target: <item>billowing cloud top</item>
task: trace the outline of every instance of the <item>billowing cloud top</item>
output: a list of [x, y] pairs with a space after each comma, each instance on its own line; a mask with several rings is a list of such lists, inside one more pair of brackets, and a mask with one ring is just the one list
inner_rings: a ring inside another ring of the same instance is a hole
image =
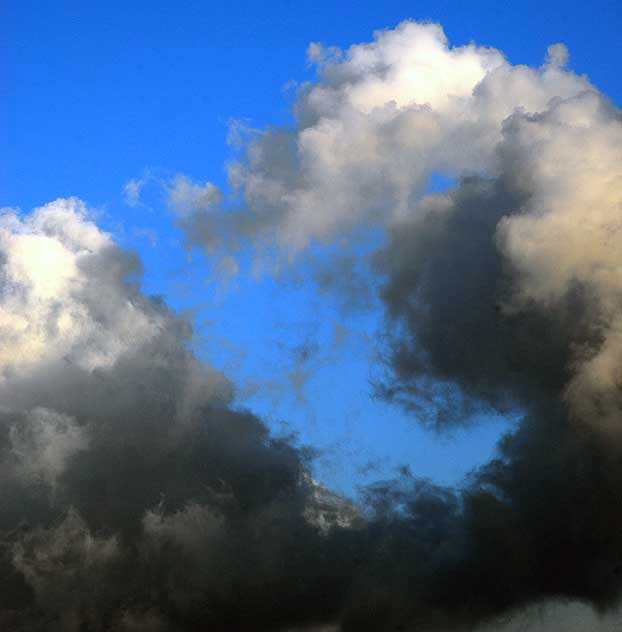
[[152, 339], [164, 327], [164, 316], [155, 309], [145, 309], [146, 303], [142, 297], [123, 284], [124, 278], [141, 270], [136, 259], [119, 251], [108, 234], [101, 231], [87, 218], [84, 204], [76, 199], [56, 201], [38, 209], [24, 219], [9, 211], [0, 216], [0, 251], [2, 255], [2, 277], [3, 291], [0, 300], [0, 370], [4, 376], [63, 360], [91, 370], [101, 367], [110, 367], [120, 356]]
[[261, 242], [274, 240], [284, 253], [291, 256], [307, 246], [310, 241], [332, 239], [363, 224], [386, 224], [408, 214], [425, 188], [430, 174], [440, 172], [449, 176], [494, 169], [496, 158], [495, 149], [502, 136], [502, 121], [515, 111], [537, 112], [545, 109], [552, 98], [570, 98], [592, 88], [588, 80], [562, 68], [566, 55], [563, 45], [552, 46], [541, 69], [510, 65], [498, 50], [473, 45], [451, 48], [440, 26], [406, 21], [393, 30], [376, 32], [374, 42], [350, 47], [346, 52], [311, 45], [308, 58], [318, 65], [318, 81], [301, 86], [295, 106], [296, 123], [293, 129], [268, 129], [258, 134], [247, 146], [244, 159], [229, 168], [231, 185], [243, 193], [244, 207], [236, 213], [218, 211], [218, 204], [196, 204], [194, 217], [188, 217], [189, 183], [180, 180], [177, 198], [190, 241], [209, 246], [245, 237]]

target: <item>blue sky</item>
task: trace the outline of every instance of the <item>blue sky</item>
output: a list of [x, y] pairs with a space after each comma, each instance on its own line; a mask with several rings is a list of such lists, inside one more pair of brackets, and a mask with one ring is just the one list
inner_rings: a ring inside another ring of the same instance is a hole
[[541, 64], [548, 44], [564, 42], [570, 50], [570, 67], [588, 77], [619, 106], [622, 102], [622, 79], [620, 75], [622, 9], [619, 2], [568, 3], [428, 2], [242, 2], [236, 3], [174, 2], [20, 2], [5, 2], [2, 11], [2, 81], [4, 97], [0, 117], [5, 152], [0, 167], [0, 204], [28, 210], [58, 197], [79, 196], [95, 209], [100, 224], [114, 233], [120, 244], [138, 251], [145, 266], [145, 290], [163, 295], [170, 304], [196, 318], [196, 350], [208, 361], [223, 369], [236, 383], [239, 403], [265, 416], [276, 432], [299, 432], [301, 439], [321, 449], [316, 471], [321, 479], [349, 492], [357, 482], [390, 475], [398, 464], [408, 464], [414, 473], [453, 483], [472, 466], [488, 457], [506, 421], [486, 419], [475, 431], [440, 438], [421, 429], [411, 415], [372, 397], [370, 383], [378, 370], [375, 334], [381, 324], [381, 312], [372, 290], [365, 305], [342, 305], [333, 294], [319, 292], [304, 268], [286, 278], [256, 280], [244, 272], [233, 282], [219, 283], [210, 276], [209, 261], [198, 252], [185, 253], [180, 233], [156, 188], [147, 186], [142, 205], [131, 207], [124, 201], [123, 188], [130, 178], [168, 177], [181, 172], [197, 180], [226, 185], [224, 165], [235, 153], [225, 140], [230, 119], [244, 119], [253, 127], [288, 123], [293, 95], [290, 83], [313, 79], [313, 69], [306, 64], [305, 49], [312, 40], [342, 47], [369, 40], [375, 29], [393, 27], [405, 18], [439, 21], [453, 46], [472, 41], [501, 49], [512, 63]]

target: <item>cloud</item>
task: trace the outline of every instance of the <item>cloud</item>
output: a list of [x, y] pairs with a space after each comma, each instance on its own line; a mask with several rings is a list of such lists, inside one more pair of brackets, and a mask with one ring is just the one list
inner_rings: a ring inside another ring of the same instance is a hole
[[140, 265], [136, 258], [117, 249], [109, 235], [100, 231], [93, 223], [87, 220], [85, 207], [78, 199], [57, 200], [39, 209], [23, 220], [14, 213], [4, 213], [0, 218], [0, 250], [2, 254], [2, 295], [0, 299], [0, 381], [6, 381], [14, 373], [27, 372], [38, 366], [69, 362], [83, 368], [93, 369], [112, 365], [121, 355], [155, 337], [163, 326], [164, 316], [155, 309], [140, 309], [145, 302], [129, 283], [123, 286], [125, 277], [140, 273]]
[[390, 316], [405, 326], [392, 348], [391, 362], [398, 380], [388, 386], [390, 394], [419, 396], [420, 392], [433, 393], [428, 378], [456, 384], [475, 401], [483, 400], [502, 409], [551, 392], [568, 404], [573, 417], [615, 429], [621, 404], [617, 394], [620, 377], [619, 310], [622, 288], [619, 277], [620, 253], [619, 209], [622, 198], [622, 173], [619, 162], [622, 133], [619, 112], [597, 93], [587, 92], [570, 99], [554, 101], [546, 110], [537, 114], [516, 113], [506, 121], [498, 150], [497, 177], [465, 179], [455, 191], [426, 197], [411, 218], [391, 229], [391, 244], [377, 255], [378, 268], [388, 278], [382, 294]]
[[133, 207], [140, 205], [140, 198], [141, 192], [146, 182], [144, 179], [139, 179], [131, 178], [124, 186], [123, 190], [125, 202], [128, 206]]
[[[223, 375], [198, 361], [188, 348], [192, 328], [157, 299], [142, 294], [139, 287], [140, 264], [93, 224], [83, 203], [74, 199], [55, 201], [24, 216], [8, 213], [1, 219], [0, 248], [2, 264], [0, 303], [3, 327], [0, 429], [0, 471], [3, 481], [0, 506], [0, 563], [3, 586], [0, 613], [8, 629], [51, 629], [69, 631], [84, 626], [100, 629], [192, 629], [198, 620], [215, 629], [264, 627], [270, 629], [326, 618], [338, 611], [338, 592], [317, 612], [319, 595], [340, 580], [331, 580], [331, 525], [343, 530], [339, 496], [331, 497], [330, 509], [309, 476], [307, 450], [272, 437], [257, 416], [231, 407], [232, 387]], [[314, 519], [323, 515], [321, 527]]]
[[[604, 611], [620, 603], [622, 541], [609, 537], [611, 525], [622, 523], [622, 515], [613, 499], [618, 494], [622, 376], [618, 333], [621, 291], [619, 269], [622, 262], [618, 228], [622, 190], [622, 116], [600, 93], [588, 91], [566, 99], [554, 99], [540, 113], [516, 112], [504, 122], [491, 174], [463, 178], [454, 189], [422, 198], [409, 217], [390, 227], [388, 243], [376, 255], [376, 268], [385, 280], [381, 294], [387, 313], [387, 378], [381, 386], [382, 393], [406, 405], [440, 429], [475, 420], [477, 411], [490, 409], [513, 414], [516, 427], [500, 441], [496, 458], [473, 474], [458, 500], [438, 491], [436, 507], [444, 521], [460, 529], [445, 540], [433, 565], [428, 586], [445, 577], [453, 576], [457, 609], [469, 604], [471, 614], [484, 593], [492, 610], [512, 612], [529, 604], [558, 598], [588, 600]], [[382, 503], [403, 496], [402, 503], [411, 502], [401, 486], [380, 489]], [[449, 584], [442, 587], [444, 612], [452, 610]], [[439, 570], [452, 559], [450, 573]], [[442, 615], [435, 626], [445, 626]], [[476, 566], [479, 579], [470, 574]]]
[[600, 616], [584, 605], [575, 603], [570, 604], [551, 602], [532, 607], [513, 616], [505, 617], [481, 628], [481, 632], [553, 632], [561, 629], [571, 632], [582, 632], [588, 630], [595, 632], [612, 632], [620, 626], [620, 613], [616, 612], [605, 616]]
[[20, 540], [13, 550], [13, 561], [15, 568], [23, 574], [27, 582], [33, 589], [40, 605], [46, 609], [62, 611], [66, 629], [74, 622], [78, 626], [82, 617], [78, 607], [97, 609], [99, 600], [105, 597], [113, 580], [114, 568], [120, 557], [119, 545], [115, 537], [105, 538], [94, 537], [76, 511], [70, 509], [61, 523], [55, 528], [49, 530], [37, 529]]
[[503, 120], [519, 108], [532, 113], [544, 109], [552, 98], [569, 98], [592, 88], [588, 80], [563, 69], [565, 49], [559, 44], [549, 49], [545, 65], [538, 69], [510, 65], [498, 50], [472, 45], [450, 47], [440, 25], [405, 21], [394, 29], [375, 32], [374, 42], [356, 45], [342, 51], [311, 45], [308, 58], [317, 66], [317, 80], [301, 86], [294, 105], [295, 123], [293, 128], [268, 128], [248, 138], [242, 159], [229, 165], [229, 183], [242, 198], [240, 209], [205, 210], [200, 203], [185, 209], [183, 222], [189, 243], [213, 249], [219, 245], [230, 248], [247, 239], [259, 249], [276, 246], [280, 256], [294, 257], [314, 241], [329, 242], [360, 230], [361, 225], [384, 226], [411, 212], [413, 205], [424, 191], [430, 174], [439, 173], [452, 177], [494, 168], [496, 144], [501, 140]]
[[221, 198], [221, 194], [216, 186], [209, 182], [202, 185], [194, 183], [184, 175], [179, 174], [173, 178], [168, 187], [168, 203], [170, 207], [183, 216], [193, 212], [209, 212], [211, 208], [218, 206]]
[[67, 466], [67, 460], [75, 453], [88, 447], [88, 436], [84, 428], [78, 425], [75, 419], [43, 408], [35, 408], [27, 415], [12, 425], [9, 431], [11, 449], [18, 463], [18, 468], [24, 477], [31, 477], [38, 479], [53, 487]]

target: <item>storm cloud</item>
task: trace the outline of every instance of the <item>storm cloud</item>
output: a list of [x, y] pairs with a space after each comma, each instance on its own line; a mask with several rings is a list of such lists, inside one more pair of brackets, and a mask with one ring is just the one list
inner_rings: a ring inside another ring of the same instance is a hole
[[326, 591], [326, 611], [335, 610], [339, 594], [328, 570], [334, 562], [320, 546], [324, 531], [341, 522], [345, 503], [322, 496], [308, 474], [308, 453], [284, 440], [272, 438], [261, 421], [249, 412], [230, 408], [231, 386], [223, 375], [199, 363], [188, 349], [190, 325], [177, 318], [161, 301], [143, 296], [137, 288], [138, 263], [88, 220], [85, 208], [78, 200], [58, 200], [21, 219], [10, 213], [4, 215], [2, 315], [6, 326], [3, 337], [1, 437], [2, 501], [3, 626], [16, 630], [143, 629], [194, 629], [198, 626], [269, 628], [291, 621], [324, 618], [317, 601]]

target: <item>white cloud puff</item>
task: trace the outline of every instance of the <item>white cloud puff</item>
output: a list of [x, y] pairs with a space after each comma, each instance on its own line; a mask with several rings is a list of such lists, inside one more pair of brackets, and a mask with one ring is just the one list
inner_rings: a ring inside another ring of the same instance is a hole
[[372, 42], [353, 46], [345, 51], [313, 45], [309, 50], [309, 60], [318, 65], [318, 79], [301, 86], [294, 108], [296, 123], [293, 129], [270, 128], [250, 137], [243, 159], [229, 166], [230, 185], [242, 194], [243, 206], [236, 212], [205, 210], [203, 188], [185, 183], [181, 206], [189, 241], [209, 248], [247, 238], [259, 245], [276, 244], [280, 252], [292, 257], [314, 240], [330, 240], [363, 225], [385, 225], [411, 213], [433, 172], [455, 177], [466, 171], [493, 171], [496, 163], [495, 149], [502, 137], [502, 122], [515, 111], [538, 112], [546, 108], [551, 99], [572, 97], [592, 88], [588, 80], [563, 69], [567, 54], [562, 44], [551, 47], [542, 68], [510, 65], [499, 50], [477, 46], [450, 47], [440, 25], [405, 21], [392, 30], [377, 31]]
[[8, 210], [0, 217], [0, 373], [4, 376], [61, 361], [69, 362], [90, 370], [111, 366], [122, 354], [155, 336], [162, 324], [162, 318], [154, 311], [148, 312], [122, 287], [126, 276], [136, 272], [137, 264], [128, 256], [110, 256], [118, 251], [110, 236], [90, 221], [84, 203], [74, 198], [52, 202], [22, 217]]

